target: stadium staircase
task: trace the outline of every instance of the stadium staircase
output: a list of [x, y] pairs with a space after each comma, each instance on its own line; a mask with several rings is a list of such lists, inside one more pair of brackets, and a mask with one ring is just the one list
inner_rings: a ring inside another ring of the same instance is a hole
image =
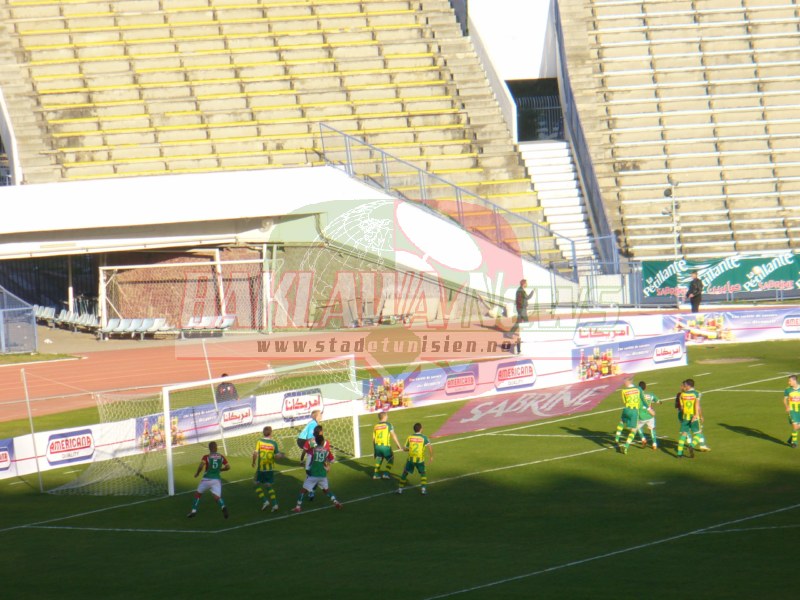
[[800, 129], [800, 51], [800, 6], [792, 0], [559, 0], [567, 43], [568, 62], [584, 126], [591, 130], [596, 171], [614, 229], [623, 229], [628, 246], [637, 259], [668, 258], [676, 254], [696, 259], [739, 253], [790, 251], [800, 249], [800, 166], [796, 142]]
[[[0, 0], [0, 19], [6, 28], [3, 41], [15, 67], [4, 71], [3, 89], [11, 91], [14, 126], [33, 128], [30, 144], [19, 152], [26, 181], [87, 179], [322, 164], [318, 125], [321, 121], [362, 139], [535, 222], [548, 226], [529, 178], [469, 39], [463, 36], [448, 0]], [[540, 250], [559, 262], [565, 258], [553, 238]]]

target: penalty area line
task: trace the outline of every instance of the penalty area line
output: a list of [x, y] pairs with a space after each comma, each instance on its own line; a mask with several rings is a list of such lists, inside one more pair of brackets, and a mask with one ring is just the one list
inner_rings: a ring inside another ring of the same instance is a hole
[[549, 573], [611, 557], [648, 548], [700, 534], [713, 533], [713, 530], [748, 521], [765, 517], [795, 509], [800, 508], [800, 504], [794, 504], [781, 508], [720, 523], [637, 545], [585, 558], [495, 581], [483, 584], [428, 597], [424, 600], [438, 600], [475, 591], [488, 589], [500, 585]]

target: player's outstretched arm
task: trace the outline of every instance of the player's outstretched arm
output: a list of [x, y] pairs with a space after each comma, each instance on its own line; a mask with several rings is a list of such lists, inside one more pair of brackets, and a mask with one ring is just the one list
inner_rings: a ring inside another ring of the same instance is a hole
[[393, 431], [392, 430], [391, 434], [395, 442], [397, 448], [399, 452], [403, 452], [403, 447], [400, 443], [398, 438], [395, 432]]

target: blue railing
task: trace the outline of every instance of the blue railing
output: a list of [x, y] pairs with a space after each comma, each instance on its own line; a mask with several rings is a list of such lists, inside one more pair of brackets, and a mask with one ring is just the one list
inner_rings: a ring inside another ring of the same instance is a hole
[[615, 269], [611, 273], [619, 273], [619, 257], [615, 239], [610, 229], [591, 156], [578, 112], [568, 72], [564, 38], [558, 0], [551, 0], [551, 12], [558, 49], [557, 57], [560, 95], [567, 135], [575, 153], [578, 171], [582, 182], [591, 226], [595, 237], [596, 251], [601, 263]]
[[360, 179], [394, 196], [424, 205], [455, 220], [465, 229], [481, 235], [497, 245], [545, 266], [551, 267], [559, 261], [545, 258], [544, 240], [553, 240], [566, 258], [570, 280], [578, 282], [575, 242], [531, 220], [512, 212], [411, 163], [393, 156], [379, 148], [327, 125], [320, 124], [322, 159], [329, 165], [341, 168], [352, 177]]

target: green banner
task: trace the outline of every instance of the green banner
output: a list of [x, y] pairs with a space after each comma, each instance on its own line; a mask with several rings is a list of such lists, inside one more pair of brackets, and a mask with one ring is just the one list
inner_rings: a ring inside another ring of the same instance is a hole
[[774, 257], [751, 257], [733, 256], [722, 259], [713, 259], [701, 261], [686, 260], [670, 261], [642, 261], [643, 292], [644, 298], [659, 297], [684, 297], [691, 280], [691, 273], [697, 271], [704, 287], [704, 294], [712, 295], [743, 294], [781, 290], [786, 291], [800, 289], [800, 260], [796, 254], [789, 252]]

